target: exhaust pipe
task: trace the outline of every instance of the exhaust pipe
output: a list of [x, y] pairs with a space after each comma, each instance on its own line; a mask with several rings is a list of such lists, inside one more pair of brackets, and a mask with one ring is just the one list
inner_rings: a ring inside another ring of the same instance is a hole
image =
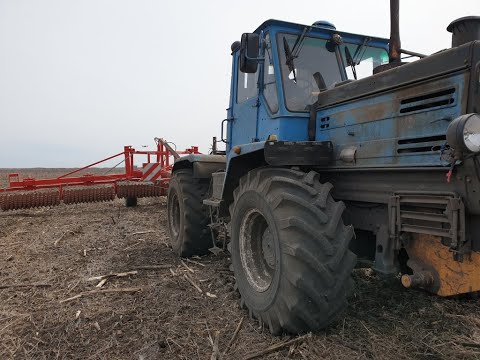
[[400, 38], [399, 21], [399, 0], [390, 0], [390, 29], [389, 52], [389, 63], [377, 66], [373, 70], [373, 75], [387, 70], [392, 69], [403, 64], [401, 61], [401, 52], [402, 54]]
[[389, 52], [389, 63], [401, 63], [401, 51], [400, 53], [401, 45], [400, 39], [399, 20], [399, 0], [390, 0], [390, 23], [391, 27], [390, 31]]

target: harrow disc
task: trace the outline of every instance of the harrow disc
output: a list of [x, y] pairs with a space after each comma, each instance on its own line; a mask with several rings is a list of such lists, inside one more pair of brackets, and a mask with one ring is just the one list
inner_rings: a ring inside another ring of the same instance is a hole
[[64, 204], [71, 204], [84, 203], [95, 202], [110, 201], [114, 200], [115, 196], [115, 191], [112, 185], [106, 186], [100, 186], [78, 187], [73, 187], [64, 189], [63, 196], [63, 200]]
[[55, 189], [56, 190], [40, 190], [20, 192], [14, 192], [6, 194], [0, 196], [0, 208], [5, 211], [9, 210], [26, 209], [32, 208], [41, 207], [55, 206], [60, 204], [60, 195], [59, 191]]
[[135, 182], [122, 182], [117, 184], [117, 198], [134, 198], [153, 197], [164, 196], [166, 193], [165, 188], [160, 184], [141, 182]]

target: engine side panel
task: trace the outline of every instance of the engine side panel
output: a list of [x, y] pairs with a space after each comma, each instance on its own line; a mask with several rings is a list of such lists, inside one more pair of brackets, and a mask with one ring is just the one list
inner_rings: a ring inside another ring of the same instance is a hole
[[[468, 71], [447, 75], [428, 81], [414, 84], [382, 94], [335, 106], [318, 112], [316, 134], [319, 141], [332, 141], [334, 145], [335, 160], [332, 166], [336, 168], [346, 168], [398, 166], [446, 166], [439, 157], [446, 140], [446, 131], [450, 122], [463, 113], [466, 107], [466, 95], [468, 80]], [[349, 148], [355, 151], [355, 161], [345, 161], [341, 153]]]

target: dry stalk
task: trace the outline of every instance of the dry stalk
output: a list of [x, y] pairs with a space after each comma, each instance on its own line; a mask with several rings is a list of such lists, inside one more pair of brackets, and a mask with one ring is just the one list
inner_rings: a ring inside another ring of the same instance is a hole
[[61, 300], [58, 302], [63, 303], [68, 302], [82, 297], [87, 296], [98, 294], [115, 293], [132, 293], [141, 291], [143, 289], [140, 287], [135, 287], [133, 288], [125, 288], [103, 289], [99, 289], [88, 291], [83, 292], [69, 298]]
[[270, 353], [279, 351], [280, 350], [293, 344], [299, 343], [299, 342], [303, 341], [309, 337], [311, 337], [311, 336], [310, 332], [309, 334], [298, 337], [288, 341], [273, 345], [261, 351], [249, 354], [243, 359], [245, 360], [249, 360], [261, 357]]
[[146, 242], [145, 241], [144, 239], [138, 239], [141, 241], [136, 242], [136, 243], [125, 248], [122, 250], [124, 251], [128, 250], [142, 243], [142, 242]]
[[66, 230], [61, 236], [54, 241], [54, 246], [55, 246], [67, 235], [65, 234], [70, 234], [75, 235], [75, 232], [71, 230]]
[[219, 337], [220, 331], [217, 330], [215, 333], [215, 338], [213, 347], [213, 351], [210, 359], [213, 360], [220, 360], [221, 354], [220, 356], [219, 345]]
[[184, 274], [184, 276], [183, 276], [185, 279], [186, 280], [196, 289], [201, 293], [203, 293], [202, 289], [194, 282], [194, 280], [189, 277], [188, 274]]
[[186, 264], [183, 260], [180, 260], [182, 265], [184, 266], [186, 270], [192, 273], [194, 273], [194, 270], [192, 269], [188, 266]]
[[13, 288], [32, 287], [48, 287], [53, 286], [50, 284], [40, 283], [38, 284], [8, 284], [0, 285], [0, 289]]
[[172, 267], [173, 266], [169, 264], [166, 264], [162, 265], [149, 265], [137, 266], [133, 268], [136, 270], [155, 270], [168, 269]]
[[242, 326], [244, 319], [244, 317], [242, 317], [239, 322], [234, 332], [223, 353], [223, 356], [225, 356], [234, 342]]
[[132, 275], [137, 275], [138, 273], [138, 271], [126, 271], [128, 272], [113, 273], [111, 274], [98, 276], [87, 279], [87, 281], [95, 281], [107, 279], [113, 277], [121, 278], [122, 277], [126, 277]]
[[141, 231], [125, 235], [128, 236], [142, 235], [146, 234], [155, 233], [157, 232], [154, 230], [149, 230], [145, 231]]
[[202, 263], [192, 260], [188, 258], [185, 258], [184, 260], [190, 263], [192, 263], [198, 265], [202, 267], [205, 267], [206, 265]]

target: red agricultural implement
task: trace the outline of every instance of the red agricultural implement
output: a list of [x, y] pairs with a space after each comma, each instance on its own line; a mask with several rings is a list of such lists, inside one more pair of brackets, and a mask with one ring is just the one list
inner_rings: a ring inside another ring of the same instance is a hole
[[[21, 179], [18, 173], [8, 174], [8, 187], [0, 189], [0, 209], [5, 210], [10, 210], [59, 205], [60, 203], [71, 204], [114, 200], [117, 197], [126, 199], [127, 206], [136, 205], [136, 198], [165, 196], [174, 160], [185, 154], [198, 154], [198, 147], [194, 146], [183, 151], [176, 151], [164, 139], [155, 138], [157, 149], [153, 151], [139, 151], [130, 146], [125, 146], [123, 151], [119, 153], [70, 172], [55, 178], [44, 179], [28, 178]], [[86, 173], [94, 167], [111, 160], [122, 157], [121, 161], [101, 175]], [[141, 168], [135, 166], [134, 156], [146, 156], [146, 161]], [[124, 173], [116, 174], [108, 174], [115, 168], [124, 163]]]

